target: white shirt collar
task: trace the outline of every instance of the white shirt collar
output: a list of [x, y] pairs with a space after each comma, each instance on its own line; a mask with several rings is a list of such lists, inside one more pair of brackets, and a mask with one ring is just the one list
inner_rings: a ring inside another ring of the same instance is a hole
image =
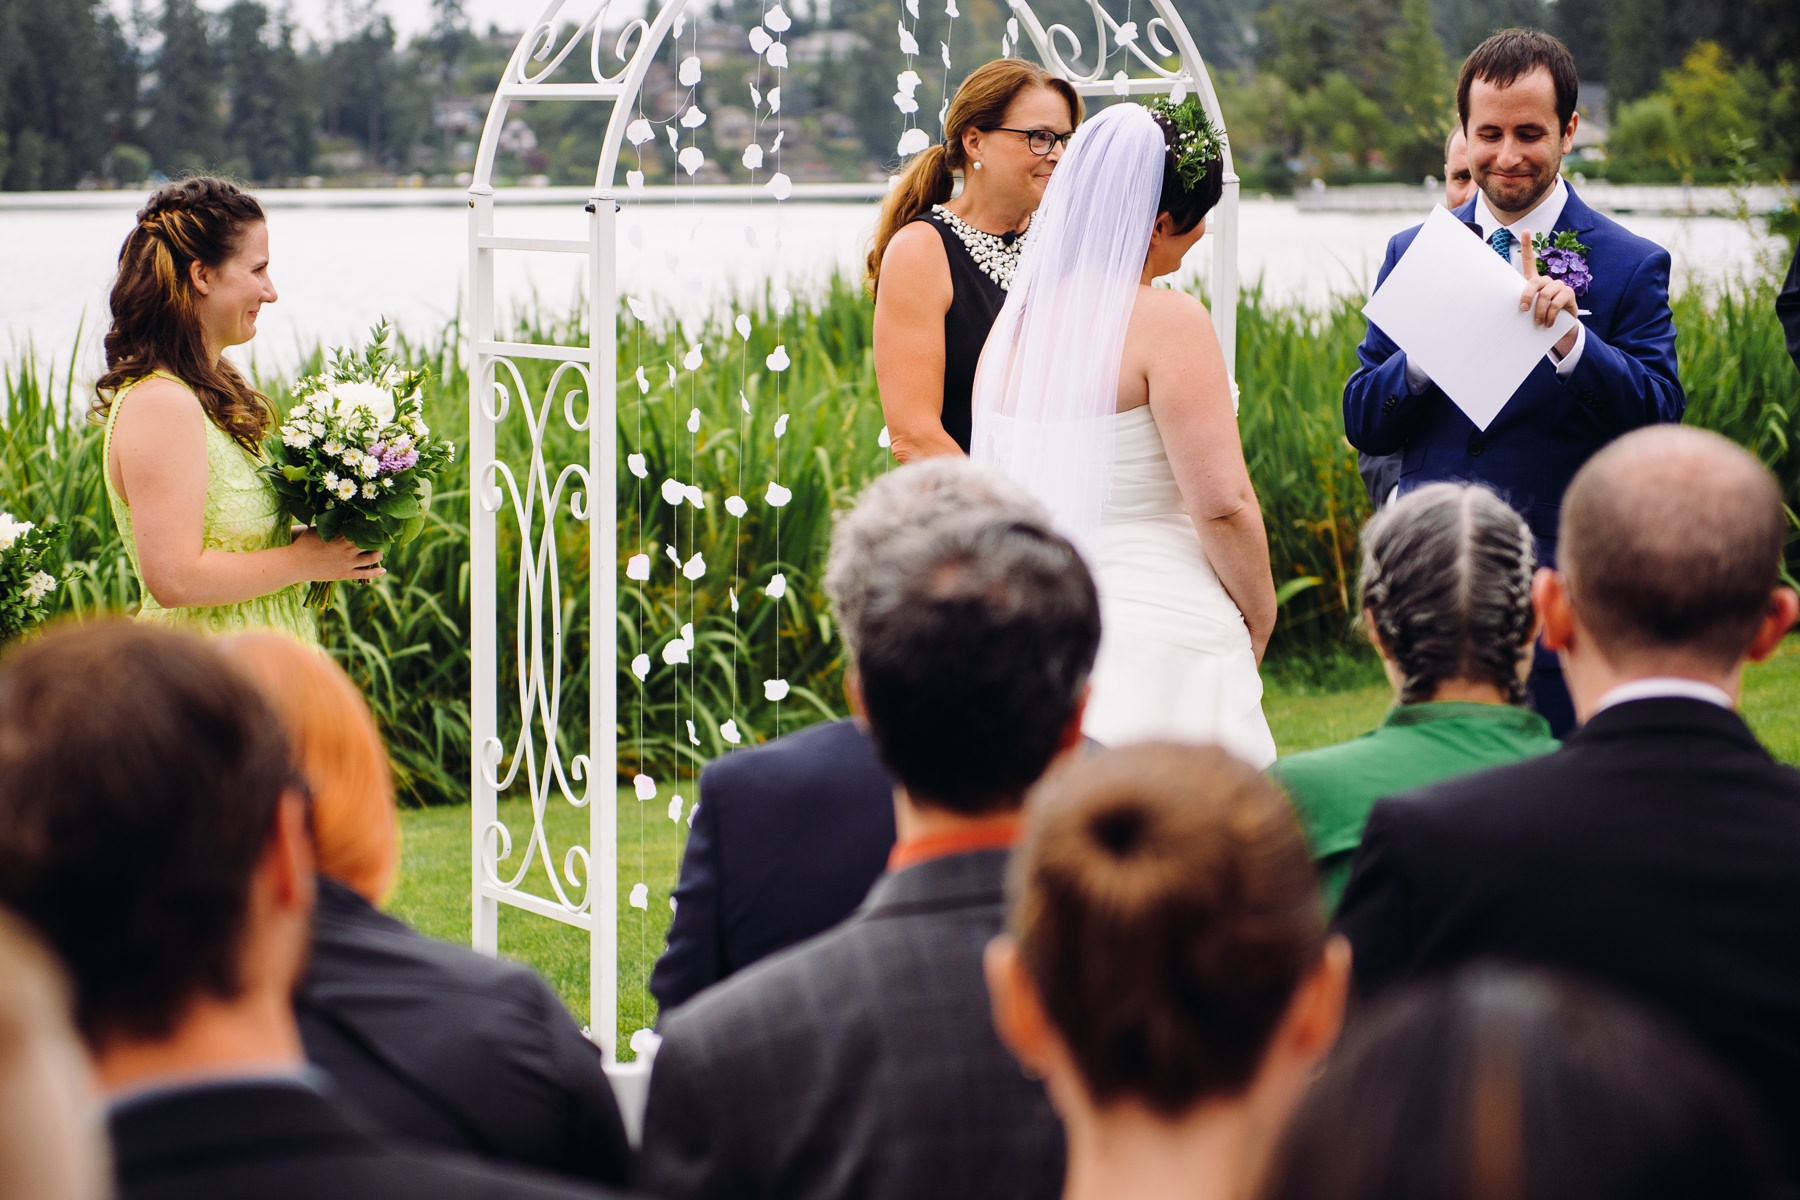
[[[1565, 181], [1559, 176], [1553, 186], [1531, 210], [1504, 227], [1516, 235], [1528, 229], [1540, 240], [1547, 237], [1560, 219], [1569, 193]], [[1491, 210], [1486, 196], [1478, 190], [1474, 210], [1474, 218], [1481, 227], [1484, 238], [1490, 238], [1496, 229], [1502, 227], [1499, 219]]]
[[1657, 698], [1683, 698], [1703, 701], [1728, 709], [1734, 708], [1730, 696], [1722, 689], [1695, 679], [1678, 677], [1649, 677], [1631, 681], [1617, 686], [1605, 693], [1594, 707], [1593, 714], [1597, 714], [1611, 707], [1633, 701]]

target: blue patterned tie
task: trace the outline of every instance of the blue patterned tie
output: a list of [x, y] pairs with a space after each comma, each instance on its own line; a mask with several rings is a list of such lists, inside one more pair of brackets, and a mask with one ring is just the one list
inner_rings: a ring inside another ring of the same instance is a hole
[[1489, 239], [1489, 243], [1501, 257], [1510, 263], [1510, 255], [1514, 238], [1508, 229], [1501, 227], [1495, 230]]

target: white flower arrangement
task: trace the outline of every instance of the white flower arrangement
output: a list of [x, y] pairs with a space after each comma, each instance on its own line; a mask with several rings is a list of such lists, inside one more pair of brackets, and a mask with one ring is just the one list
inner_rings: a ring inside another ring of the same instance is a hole
[[56, 522], [41, 524], [14, 518], [9, 512], [0, 511], [0, 645], [16, 639], [50, 616], [52, 595], [80, 573], [76, 568], [65, 568], [59, 573], [50, 569], [51, 559], [66, 537], [66, 530]]

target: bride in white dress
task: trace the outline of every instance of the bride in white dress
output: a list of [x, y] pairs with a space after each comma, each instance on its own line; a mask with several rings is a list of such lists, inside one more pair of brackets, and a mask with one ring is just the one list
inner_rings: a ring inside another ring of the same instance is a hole
[[1204, 216], [1220, 197], [1222, 173], [1217, 136], [1192, 101], [1182, 106], [1115, 104], [1082, 126], [1049, 184], [1008, 297], [987, 341], [975, 382], [972, 458], [1000, 466], [1037, 496], [1086, 557], [1100, 590], [1103, 634], [1084, 719], [1084, 733], [1105, 745], [1160, 738], [1219, 743], [1260, 768], [1277, 754], [1261, 708], [1262, 684], [1257, 671], [1277, 610], [1265, 531], [1243, 459], [1230, 383], [1208, 313], [1196, 297], [1150, 284], [1173, 271], [1204, 232]]

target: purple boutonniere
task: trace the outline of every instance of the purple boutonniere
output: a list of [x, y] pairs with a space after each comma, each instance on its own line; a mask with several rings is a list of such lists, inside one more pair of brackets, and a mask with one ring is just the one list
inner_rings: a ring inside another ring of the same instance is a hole
[[1568, 285], [1578, 299], [1585, 297], [1592, 283], [1593, 277], [1586, 257], [1591, 248], [1580, 243], [1572, 231], [1563, 231], [1555, 236], [1548, 247], [1537, 255], [1537, 272]]

